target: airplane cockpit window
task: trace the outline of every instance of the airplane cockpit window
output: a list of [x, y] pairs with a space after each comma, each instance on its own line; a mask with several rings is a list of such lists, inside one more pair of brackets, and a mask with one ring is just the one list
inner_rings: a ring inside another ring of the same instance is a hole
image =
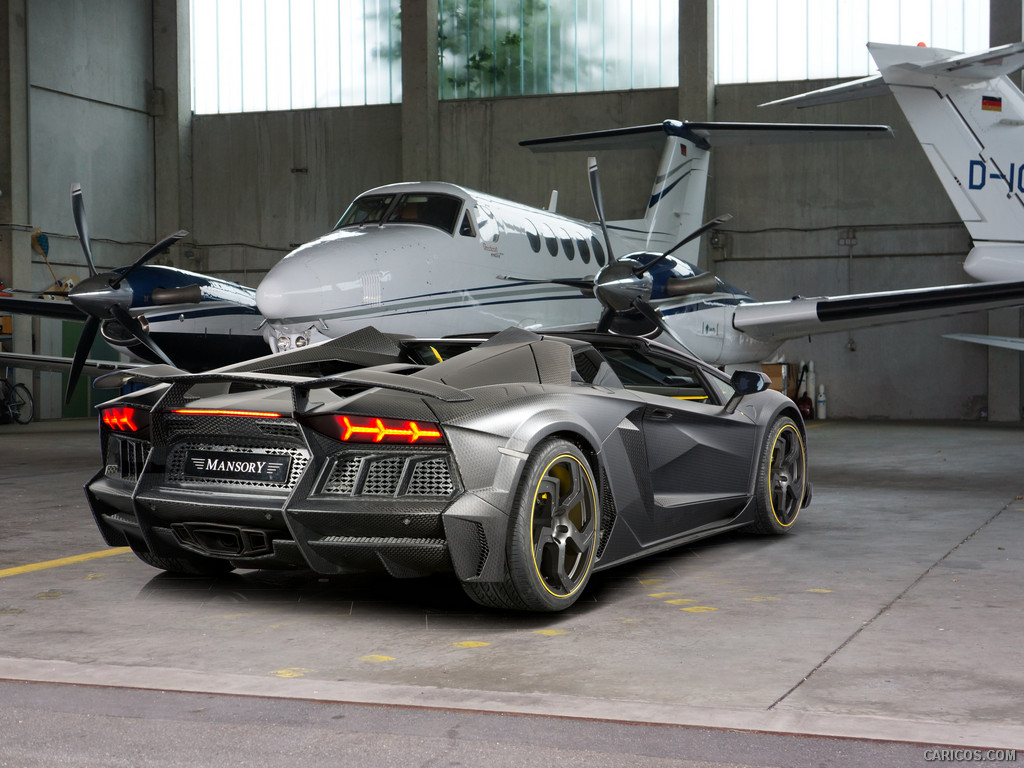
[[382, 195], [368, 195], [357, 198], [350, 206], [335, 226], [335, 230], [345, 227], [380, 223], [395, 197], [394, 193]]
[[387, 218], [387, 223], [403, 223], [422, 224], [438, 228], [451, 234], [454, 230], [458, 215], [462, 206], [462, 200], [456, 197], [441, 194], [407, 193], [400, 197]]
[[462, 236], [473, 237], [475, 234], [468, 211], [464, 215], [460, 226], [459, 233]]
[[716, 401], [705, 385], [704, 379], [695, 368], [689, 367], [678, 361], [640, 352], [634, 349], [618, 347], [604, 347], [599, 350], [621, 382], [624, 388], [674, 398], [704, 403]]

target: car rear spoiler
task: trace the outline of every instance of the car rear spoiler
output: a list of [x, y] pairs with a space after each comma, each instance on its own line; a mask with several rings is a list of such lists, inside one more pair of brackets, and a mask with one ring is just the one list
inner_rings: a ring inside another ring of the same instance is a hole
[[393, 390], [428, 397], [449, 403], [470, 401], [474, 398], [464, 391], [432, 380], [408, 376], [409, 372], [419, 370], [419, 366], [403, 364], [387, 364], [321, 377], [313, 377], [255, 372], [221, 372], [187, 373], [168, 365], [154, 365], [107, 374], [96, 379], [93, 387], [100, 388], [120, 387], [129, 381], [139, 381], [151, 384], [168, 384], [180, 389], [181, 395], [196, 385], [239, 383], [253, 386], [286, 387], [291, 389], [296, 412], [305, 410], [310, 390], [350, 385]]

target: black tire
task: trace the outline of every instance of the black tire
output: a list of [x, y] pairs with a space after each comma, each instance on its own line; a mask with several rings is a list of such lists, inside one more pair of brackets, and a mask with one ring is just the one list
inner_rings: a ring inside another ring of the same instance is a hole
[[524, 470], [512, 508], [512, 526], [506, 546], [507, 565], [504, 583], [496, 584], [463, 583], [465, 591], [478, 603], [497, 608], [551, 612], [565, 610], [578, 599], [589, 580], [599, 539], [598, 495], [589, 462], [577, 446], [562, 439], [550, 439], [542, 443], [534, 450]]
[[761, 452], [755, 490], [756, 512], [755, 521], [751, 528], [752, 532], [768, 535], [778, 535], [791, 532], [808, 491], [806, 459], [806, 448], [803, 435], [795, 422], [787, 417], [779, 417], [767, 432]]
[[19, 383], [14, 385], [12, 392], [12, 405], [11, 412], [15, 421], [20, 424], [27, 424], [32, 421], [34, 413], [34, 404], [32, 396], [27, 387], [23, 384]]
[[157, 556], [148, 551], [133, 548], [134, 554], [144, 563], [158, 569], [177, 574], [196, 576], [217, 576], [229, 573], [235, 569], [229, 561], [210, 558], [170, 558]]

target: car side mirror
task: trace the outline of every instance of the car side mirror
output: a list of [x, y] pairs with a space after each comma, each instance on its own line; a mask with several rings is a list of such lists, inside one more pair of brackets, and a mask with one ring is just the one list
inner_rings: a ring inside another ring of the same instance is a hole
[[725, 406], [725, 412], [733, 413], [744, 396], [767, 390], [771, 385], [771, 379], [761, 371], [738, 370], [733, 373], [730, 381], [735, 393]]

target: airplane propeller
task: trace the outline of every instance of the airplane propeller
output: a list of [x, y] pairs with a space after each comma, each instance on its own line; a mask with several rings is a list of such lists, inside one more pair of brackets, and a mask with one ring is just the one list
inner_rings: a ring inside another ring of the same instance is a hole
[[[72, 211], [78, 236], [90, 274], [66, 295], [72, 304], [88, 317], [78, 343], [69, 376], [66, 394], [66, 403], [70, 400], [97, 332], [103, 322], [113, 321], [165, 363], [174, 364], [153, 340], [140, 320], [129, 313], [128, 309], [137, 303], [133, 289], [128, 278], [132, 272], [186, 236], [188, 232], [182, 230], [162, 239], [128, 267], [101, 273], [96, 268], [91, 249], [88, 226], [81, 186], [76, 183], [71, 188]], [[152, 292], [152, 302], [156, 304], [198, 302], [202, 295], [198, 285], [174, 289], [159, 289]]]
[[[588, 159], [588, 172], [592, 196], [610, 260], [595, 276], [580, 278], [530, 279], [502, 275], [498, 278], [523, 282], [559, 284], [577, 288], [586, 295], [595, 297], [605, 306], [597, 327], [598, 332], [611, 332], [617, 321], [628, 320], [630, 315], [638, 315], [661, 333], [665, 333], [684, 349], [693, 354], [679, 336], [666, 324], [662, 315], [651, 302], [654, 286], [651, 269], [678, 249], [714, 227], [732, 219], [732, 214], [725, 214], [709, 220], [660, 255], [641, 252], [615, 258], [607, 228], [596, 159], [592, 157]], [[710, 272], [683, 278], [669, 278], [663, 289], [667, 298], [714, 292], [718, 283]]]

